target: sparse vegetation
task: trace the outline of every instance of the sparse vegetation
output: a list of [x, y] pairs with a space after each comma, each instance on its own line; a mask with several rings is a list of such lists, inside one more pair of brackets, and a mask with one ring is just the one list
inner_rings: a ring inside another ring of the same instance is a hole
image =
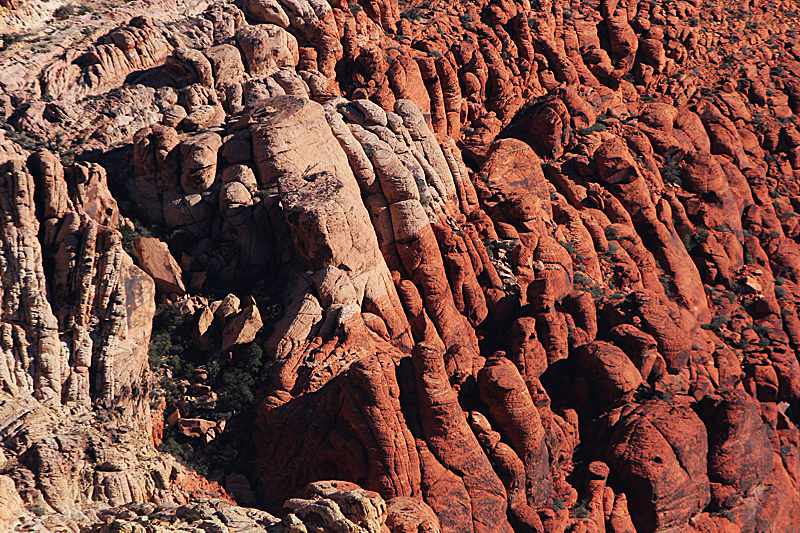
[[656, 260], [655, 265], [660, 272], [658, 277], [660, 282], [664, 289], [665, 293], [668, 297], [669, 301], [674, 302], [676, 301], [674, 297], [673, 292], [672, 282], [670, 278], [666, 273], [658, 260]]
[[670, 403], [673, 401], [674, 395], [668, 391], [658, 391], [647, 385], [641, 384], [634, 393], [633, 401], [637, 403], [645, 403], [651, 400], [661, 400]]
[[717, 516], [725, 518], [731, 522], [735, 523], [735, 518], [731, 510], [725, 509], [722, 510], [718, 512], [715, 512], [709, 513], [713, 516]]
[[[226, 418], [235, 413], [245, 411], [250, 405], [254, 396], [254, 391], [263, 384], [262, 365], [263, 350], [255, 343], [234, 348], [230, 358], [223, 366], [216, 360], [210, 358], [210, 354], [199, 351], [190, 344], [188, 332], [183, 331], [183, 317], [178, 309], [172, 306], [163, 304], [158, 306], [154, 320], [149, 353], [149, 360], [151, 368], [156, 371], [163, 367], [169, 369], [169, 376], [165, 375], [160, 381], [160, 385], [168, 404], [168, 409], [177, 404], [181, 397], [181, 388], [175, 383], [179, 380], [190, 380], [196, 368], [202, 366], [208, 373], [208, 383], [219, 392], [218, 410], [222, 418]], [[271, 318], [268, 312], [266, 318]], [[272, 316], [273, 321], [278, 319]]]
[[584, 518], [588, 517], [590, 512], [588, 506], [588, 500], [583, 499], [577, 502], [570, 512], [570, 516], [573, 518]]
[[188, 443], [178, 443], [174, 437], [168, 436], [159, 447], [159, 451], [172, 455], [179, 463], [203, 476], [207, 476], [209, 465]]
[[[151, 368], [160, 374], [159, 387], [155, 394], [156, 399], [160, 396], [166, 400], [166, 413], [179, 408], [184, 416], [188, 415], [187, 409], [202, 409], [201, 418], [212, 420], [227, 420], [228, 424], [249, 425], [255, 415], [253, 404], [256, 392], [265, 385], [264, 352], [257, 342], [235, 347], [221, 357], [212, 350], [204, 351], [198, 348], [191, 339], [190, 329], [195, 326], [191, 317], [184, 317], [180, 310], [170, 305], [159, 305], [154, 318], [149, 357]], [[179, 462], [203, 475], [208, 473], [209, 465], [203, 457], [193, 446], [193, 441], [184, 437], [173, 427], [166, 430], [160, 451], [172, 454]], [[187, 382], [194, 381], [195, 371], [200, 368], [204, 369], [206, 374], [204, 381], [217, 395], [216, 404], [209, 407], [197, 408], [187, 407], [184, 395]], [[258, 303], [264, 323], [263, 333], [267, 336], [282, 314], [282, 308], [277, 301], [263, 300]]]
[[0, 51], [3, 51], [11, 45], [22, 40], [22, 35], [18, 34], [11, 33], [7, 34], [0, 35]]
[[96, 449], [92, 440], [90, 439], [85, 448], [84, 453], [84, 459], [91, 463], [96, 463], [98, 459]]
[[0, 128], [5, 130], [7, 138], [15, 142], [28, 151], [33, 152], [44, 149], [61, 156], [62, 162], [65, 166], [69, 164], [65, 159], [65, 156], [71, 156], [72, 150], [63, 144], [61, 138], [58, 134], [53, 141], [45, 141], [30, 137], [25, 133], [19, 131], [5, 119], [0, 116]]
[[46, 510], [43, 506], [36, 504], [30, 504], [26, 506], [28, 510], [29, 511], [33, 514], [38, 517], [41, 517], [48, 513], [47, 512]]
[[74, 14], [75, 14], [76, 10], [74, 6], [70, 4], [67, 4], [56, 9], [53, 14], [54, 18], [58, 20], [62, 20], [62, 21], [67, 19]]
[[559, 244], [566, 249], [570, 256], [575, 256], [577, 252], [574, 246], [574, 243], [570, 241], [566, 242], [560, 242]]
[[133, 248], [132, 243], [138, 236], [134, 230], [128, 226], [120, 226], [119, 230], [122, 235], [122, 243], [123, 247], [128, 254], [133, 254]]
[[690, 255], [695, 254], [699, 246], [707, 241], [709, 235], [707, 231], [703, 229], [698, 229], [692, 234], [687, 234], [682, 237], [682, 241], [686, 250]]
[[735, 65], [737, 61], [735, 57], [735, 56], [729, 54], [725, 56], [722, 60], [720, 64], [720, 68], [723, 69], [727, 69], [731, 68]]
[[600, 286], [593, 283], [591, 279], [581, 272], [577, 271], [574, 275], [574, 285], [576, 289], [589, 293], [596, 302], [605, 296], [605, 290]]
[[605, 131], [607, 128], [604, 123], [598, 121], [594, 124], [586, 128], [577, 129], [576, 133], [579, 135], [588, 135], [595, 132]]
[[419, 8], [415, 7], [411, 7], [401, 12], [400, 17], [412, 21], [416, 21], [423, 18], [423, 13]]
[[729, 317], [718, 315], [713, 317], [710, 323], [701, 325], [701, 328], [712, 331], [716, 333], [719, 333], [723, 327], [729, 323]]
[[683, 188], [683, 182], [681, 176], [681, 171], [675, 159], [669, 159], [661, 171], [662, 180], [666, 183], [669, 183]]
[[[765, 326], [761, 325], [753, 325], [749, 326], [745, 326], [742, 330], [753, 330], [758, 337], [758, 347], [765, 348], [771, 344], [771, 340], [769, 338], [769, 328]], [[742, 341], [741, 348], [747, 348], [747, 343], [742, 335]]]

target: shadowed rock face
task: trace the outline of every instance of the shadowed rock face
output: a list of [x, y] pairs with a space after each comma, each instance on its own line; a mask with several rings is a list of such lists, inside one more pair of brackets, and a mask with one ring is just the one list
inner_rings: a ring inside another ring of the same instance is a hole
[[[800, 523], [800, 390], [799, 247], [800, 55], [791, 4], [702, 5], [698, 2], [441, 2], [412, 6], [386, 0], [351, 3], [305, 0], [182, 3], [160, 0], [141, 13], [138, 4], [50, 8], [34, 0], [1, 2], [0, 169], [0, 496], [0, 530], [91, 531], [190, 530], [248, 532], [722, 532], [797, 531]], [[205, 478], [154, 449], [158, 444], [204, 472]]]
[[638, 531], [654, 531], [671, 527], [684, 522], [688, 516], [694, 515], [708, 504], [710, 498], [708, 477], [706, 471], [707, 437], [701, 421], [689, 408], [653, 402], [637, 408], [621, 421], [613, 436], [605, 458], [611, 470], [617, 473], [629, 496], [629, 511]]

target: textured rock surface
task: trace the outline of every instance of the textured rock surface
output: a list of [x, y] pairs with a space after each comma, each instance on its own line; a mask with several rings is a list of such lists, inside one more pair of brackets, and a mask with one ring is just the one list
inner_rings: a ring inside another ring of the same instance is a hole
[[170, 253], [166, 244], [154, 238], [145, 238], [139, 237], [133, 243], [133, 251], [138, 263], [146, 273], [152, 277], [158, 290], [169, 293], [184, 294], [186, 290], [183, 282], [180, 267]]
[[94, 533], [104, 533], [117, 531], [143, 529], [158, 523], [159, 531], [185, 531], [189, 528], [198, 528], [204, 531], [255, 532], [280, 533], [296, 531], [316, 531], [324, 533], [367, 532], [387, 531], [387, 517], [405, 512], [408, 522], [402, 522], [397, 517], [392, 521], [389, 531], [394, 532], [408, 531], [398, 524], [413, 523], [417, 516], [422, 517], [431, 531], [437, 531], [435, 516], [423, 507], [412, 508], [400, 502], [394, 505], [395, 512], [387, 512], [387, 505], [378, 494], [361, 489], [351, 483], [325, 481], [309, 485], [305, 490], [305, 497], [288, 499], [284, 504], [285, 515], [280, 518], [262, 510], [235, 506], [229, 501], [218, 499], [198, 499], [182, 505], [135, 503], [109, 508], [98, 514], [102, 524], [90, 529]]
[[[800, 215], [799, 50], [795, 4], [670, 2], [435, 2], [271, 0], [62, 5], [33, 0], [0, 2], [0, 303], [0, 502], [0, 529], [104, 532], [215, 531], [523, 532], [798, 531], [800, 520], [800, 388], [798, 286]], [[154, 445], [205, 474], [192, 473]]]
[[653, 402], [639, 407], [622, 420], [611, 441], [606, 457], [610, 467], [617, 474], [625, 489], [633, 521], [638, 530], [649, 531], [674, 527], [706, 507], [710, 500], [709, 483], [706, 471], [707, 437], [704, 426], [697, 416], [687, 407], [679, 407]]

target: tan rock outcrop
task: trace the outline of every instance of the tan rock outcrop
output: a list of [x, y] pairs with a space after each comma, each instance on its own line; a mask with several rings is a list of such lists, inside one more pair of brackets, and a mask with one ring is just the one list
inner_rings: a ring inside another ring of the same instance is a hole
[[243, 26], [236, 30], [236, 39], [243, 52], [248, 72], [253, 75], [261, 77], [272, 74], [282, 67], [294, 67], [299, 61], [299, 52], [296, 38], [280, 26], [273, 24], [259, 24], [255, 25]]
[[[360, 201], [359, 187], [349, 166], [347, 157], [327, 125], [322, 106], [311, 101], [285, 96], [264, 102], [265, 119], [249, 128], [254, 144], [254, 158], [258, 164], [261, 184], [278, 177], [286, 215], [299, 256], [314, 271], [331, 265], [346, 271], [356, 291], [357, 301], [365, 311], [373, 312], [384, 321], [391, 340], [409, 346], [408, 326], [388, 270], [379, 250], [366, 209]], [[324, 166], [304, 164], [310, 159], [324, 162]], [[323, 160], [316, 159], [320, 153], [328, 154]]]
[[182, 279], [182, 274], [180, 266], [170, 253], [167, 245], [156, 238], [139, 237], [133, 243], [134, 254], [140, 267], [152, 277], [159, 291], [170, 293], [185, 294], [186, 289]]

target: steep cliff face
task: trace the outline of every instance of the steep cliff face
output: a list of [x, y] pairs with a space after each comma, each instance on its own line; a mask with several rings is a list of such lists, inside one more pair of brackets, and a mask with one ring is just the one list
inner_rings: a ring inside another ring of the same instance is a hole
[[96, 164], [78, 163], [65, 167], [49, 152], [28, 153], [6, 142], [2, 167], [2, 302], [3, 355], [0, 364], [0, 433], [6, 451], [2, 457], [3, 481], [17, 487], [7, 501], [27, 504], [1, 521], [7, 528], [33, 512], [47, 528], [77, 529], [96, 519], [90, 510], [98, 504], [115, 505], [151, 499], [186, 501], [192, 493], [218, 495], [225, 493], [169, 457], [160, 456], [152, 447], [153, 420], [150, 407], [153, 382], [148, 362], [148, 351], [155, 307], [155, 284], [123, 250], [118, 204], [108, 189], [105, 169]]
[[3, 165], [3, 325], [4, 335], [2, 369], [3, 389], [15, 397], [32, 396], [46, 405], [100, 406], [114, 411], [117, 417], [145, 432], [150, 428], [149, 398], [150, 382], [147, 356], [155, 304], [155, 285], [123, 250], [121, 234], [117, 230], [120, 220], [117, 202], [108, 190], [105, 170], [97, 164], [78, 163], [66, 168], [49, 152], [41, 151], [30, 155], [23, 153], [12, 155]]
[[[171, 6], [152, 17], [132, 6], [124, 24], [101, 32], [86, 13], [56, 12], [53, 35], [69, 35], [68, 21], [98, 33], [67, 53], [30, 58], [29, 41], [3, 36], [0, 112], [9, 133], [0, 139], [0, 351], [0, 492], [10, 502], [0, 527], [102, 532], [200, 528], [205, 531], [702, 532], [800, 531], [798, 402], [800, 398], [799, 227], [796, 5], [633, 2], [471, 2], [402, 6], [395, 2], [248, 1]], [[204, 478], [153, 448], [158, 445], [204, 467]], [[26, 4], [0, 11], [23, 18]], [[262, 510], [233, 506], [228, 495]]]

